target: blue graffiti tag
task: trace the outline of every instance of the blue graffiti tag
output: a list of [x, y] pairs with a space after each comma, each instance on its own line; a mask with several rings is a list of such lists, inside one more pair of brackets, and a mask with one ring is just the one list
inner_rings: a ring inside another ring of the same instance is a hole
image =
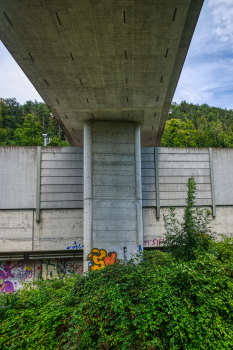
[[137, 246], [139, 247], [139, 250], [140, 262], [142, 261], [142, 250], [143, 252], [141, 245]]
[[79, 244], [75, 241], [74, 240], [74, 245], [70, 246], [67, 247], [67, 250], [79, 249], [83, 249], [84, 247], [84, 245]]

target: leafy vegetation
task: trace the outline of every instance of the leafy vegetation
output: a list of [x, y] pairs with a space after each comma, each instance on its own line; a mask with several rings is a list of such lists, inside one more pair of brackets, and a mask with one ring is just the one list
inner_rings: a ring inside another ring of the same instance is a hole
[[32, 146], [43, 146], [43, 139], [42, 134], [44, 133], [48, 134], [49, 146], [71, 146], [62, 130], [48, 108], [44, 103], [40, 103], [28, 101], [23, 105], [20, 105], [15, 98], [10, 99], [0, 99], [0, 145]]
[[210, 249], [214, 236], [211, 230], [210, 223], [210, 217], [211, 213], [209, 209], [205, 208], [203, 209], [195, 206], [196, 190], [196, 184], [193, 177], [190, 177], [187, 184], [188, 190], [185, 209], [184, 212], [183, 222], [181, 223], [176, 219], [174, 206], [169, 208], [169, 214], [163, 216], [166, 230], [164, 245], [167, 251], [171, 252], [177, 258], [181, 257], [185, 260], [190, 260], [195, 258], [195, 253], [198, 251], [204, 253]]
[[[160, 146], [165, 147], [233, 147], [233, 110], [228, 110], [209, 106], [205, 104], [200, 106], [183, 101], [180, 105], [172, 103], [171, 107], [172, 113], [168, 117]], [[43, 103], [28, 101], [23, 105], [20, 105], [15, 98], [8, 99], [0, 99], [0, 145], [24, 145], [28, 146], [43, 145], [43, 140], [42, 133], [47, 133], [50, 140], [49, 146], [71, 146], [56, 120], [53, 117], [47, 106]]]
[[110, 265], [99, 271], [93, 271], [85, 277], [76, 276], [68, 277], [64, 280], [38, 281], [33, 285], [28, 285], [17, 295], [2, 295], [0, 299], [0, 310], [2, 319], [0, 330], [0, 348], [4, 350], [91, 349], [125, 350], [132, 349], [164, 350], [229, 349], [233, 348], [233, 240], [225, 237], [220, 243], [214, 243], [214, 249], [212, 253], [201, 254], [197, 253], [194, 260], [186, 261], [176, 258], [171, 254], [158, 251], [144, 252], [142, 262], [137, 265], [131, 263]]
[[[196, 214], [193, 207], [195, 198], [195, 182], [191, 177], [188, 182], [187, 204], [184, 216], [184, 223], [180, 226], [172, 219], [167, 227], [167, 249], [172, 248], [167, 254], [161, 251], [145, 251], [141, 262], [137, 264], [133, 261], [109, 265], [98, 271], [93, 271], [84, 276], [68, 276], [64, 279], [41, 280], [25, 285], [23, 289], [17, 293], [0, 294], [0, 349], [5, 350], [60, 350], [64, 349], [91, 350], [142, 350], [232, 350], [233, 343], [233, 238], [223, 236], [221, 241], [216, 242], [212, 239], [208, 226], [208, 211], [201, 220], [201, 211]], [[169, 239], [172, 225], [174, 228], [174, 240]], [[179, 250], [175, 249], [179, 243]]]
[[233, 110], [228, 110], [209, 106], [206, 104], [199, 106], [184, 101], [179, 104], [172, 103], [171, 107], [172, 113], [168, 115], [168, 116], [160, 146], [163, 147], [211, 147], [222, 148], [233, 147]]

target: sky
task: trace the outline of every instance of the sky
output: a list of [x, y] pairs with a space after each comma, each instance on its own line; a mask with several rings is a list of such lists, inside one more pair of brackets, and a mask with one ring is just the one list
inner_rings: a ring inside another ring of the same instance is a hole
[[184, 100], [190, 103], [199, 104], [206, 104], [217, 107], [233, 109], [233, 0], [205, 0], [191, 43], [176, 90], [173, 101], [179, 103]]
[[[175, 102], [179, 103], [183, 100], [195, 104], [206, 104], [217, 107], [233, 109], [233, 0], [205, 0], [184, 65], [173, 100]], [[14, 97], [22, 104], [29, 100], [43, 101], [42, 99], [28, 79], [9, 53], [0, 40], [0, 97], [5, 98], [10, 98]]]

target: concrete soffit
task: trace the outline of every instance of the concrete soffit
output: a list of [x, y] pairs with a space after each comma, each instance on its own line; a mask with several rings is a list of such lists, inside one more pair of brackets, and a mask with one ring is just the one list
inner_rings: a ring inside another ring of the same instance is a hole
[[11, 1], [0, 0], [0, 39], [14, 58], [46, 103], [73, 146], [83, 146], [83, 123], [89, 119], [112, 121], [135, 121], [141, 123], [141, 134], [142, 146], [150, 147], [159, 146], [169, 109], [204, 0], [159, 0], [145, 5], [145, 1], [109, 1], [108, 5], [103, 1], [91, 4], [85, 1], [78, 2], [71, 0], [67, 6], [62, 0], [42, 3], [15, 0]]

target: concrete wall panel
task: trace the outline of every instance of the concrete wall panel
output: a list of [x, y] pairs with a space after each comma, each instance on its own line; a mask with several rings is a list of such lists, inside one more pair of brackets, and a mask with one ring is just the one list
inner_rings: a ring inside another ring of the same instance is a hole
[[45, 168], [41, 168], [41, 176], [44, 177], [83, 177], [83, 169], [68, 169], [62, 168], [64, 169], [48, 168], [50, 169]]
[[70, 250], [72, 246], [78, 245], [78, 249], [82, 249], [83, 243], [83, 209], [71, 209], [67, 210], [42, 210], [41, 215], [40, 222], [36, 222], [34, 218], [34, 247], [35, 251], [42, 250]]
[[213, 149], [213, 161], [214, 175], [215, 189], [216, 205], [233, 205], [233, 149]]
[[[0, 252], [31, 252], [34, 246], [34, 251], [55, 250], [65, 250], [69, 251], [81, 249], [83, 245], [83, 209], [73, 209], [69, 210], [41, 210], [41, 222], [37, 223], [34, 217], [34, 225], [33, 222], [33, 210], [0, 210]], [[95, 214], [100, 218], [100, 222], [103, 227], [93, 231], [93, 244], [97, 244], [100, 241], [105, 242], [106, 240], [113, 243], [117, 234], [120, 241], [125, 243], [137, 241], [137, 233], [135, 227], [127, 227], [128, 223], [136, 218], [130, 216], [131, 211], [127, 204], [123, 209], [112, 202], [101, 204], [96, 201], [95, 205], [98, 210]], [[161, 207], [161, 218], [156, 220], [156, 208], [143, 208], [143, 215], [144, 247], [156, 247], [164, 238], [164, 230], [163, 213], [167, 213], [168, 209]], [[233, 206], [222, 206], [217, 208], [216, 217], [212, 221], [213, 231], [219, 234], [233, 235]], [[106, 220], [106, 225], [103, 226], [105, 219], [109, 214], [109, 206], [114, 205], [114, 209], [116, 216], [121, 216], [122, 220], [122, 226], [119, 233], [117, 229], [118, 220]], [[181, 221], [183, 213], [183, 208], [176, 209], [177, 218]], [[129, 220], [126, 219], [129, 214]]]
[[[175, 206], [184, 206], [187, 195], [187, 188], [186, 184], [190, 176], [193, 176], [198, 185], [197, 186], [196, 201], [197, 205], [211, 205], [212, 203], [211, 185], [210, 178], [210, 172], [209, 153], [208, 149], [200, 149], [198, 150], [193, 148], [181, 149], [159, 148], [158, 151], [159, 180], [160, 184], [159, 191], [160, 189], [160, 204], [162, 208], [170, 205]], [[204, 185], [199, 185], [199, 183], [204, 183]]]
[[[83, 208], [83, 147], [42, 147], [41, 164], [41, 209]], [[181, 206], [185, 205], [186, 184], [190, 175], [194, 175], [197, 186], [197, 205], [211, 205], [211, 187], [208, 149], [201, 149], [159, 148], [159, 185], [161, 206]], [[132, 142], [134, 136], [130, 130], [128, 137], [124, 137], [130, 129], [123, 123], [118, 131], [115, 123], [116, 130], [111, 130], [110, 135], [106, 132], [108, 123], [106, 123], [104, 133], [93, 132], [96, 149], [93, 159], [93, 179], [95, 183], [94, 195], [104, 195], [110, 199], [112, 194], [112, 185], [115, 189], [115, 195], [120, 197], [126, 193], [133, 197], [135, 182], [132, 150], [134, 146]], [[35, 209], [37, 154], [35, 147], [0, 147], [0, 188], [1, 192], [0, 201], [0, 209]], [[233, 165], [233, 154], [232, 149], [214, 149], [213, 154], [215, 185], [216, 205], [233, 205], [233, 179], [232, 175]], [[141, 148], [141, 154], [142, 194], [143, 206], [151, 207], [156, 205], [155, 171], [154, 156], [154, 148]], [[108, 143], [103, 135], [110, 141], [114, 135], [119, 142], [112, 143], [112, 150], [107, 147]]]
[[83, 148], [75, 147], [71, 148], [71, 147], [56, 148], [52, 147], [42, 147], [41, 166], [41, 209], [52, 208], [78, 208], [83, 207]]
[[83, 176], [76, 177], [78, 176], [65, 177], [61, 176], [55, 177], [49, 176], [51, 177], [41, 177], [41, 186], [44, 185], [79, 185], [83, 185]]
[[[144, 247], [155, 247], [160, 245], [164, 239], [164, 235], [165, 231], [164, 225], [163, 214], [168, 214], [168, 208], [161, 208], [161, 215], [160, 220], [156, 218], [156, 208], [143, 208], [143, 219], [144, 241]], [[222, 206], [224, 207], [216, 207], [216, 217], [212, 219], [210, 225], [212, 228], [212, 232], [215, 232], [218, 236], [218, 234], [231, 235], [233, 236], [233, 220], [232, 222], [233, 214], [233, 207]], [[182, 223], [182, 218], [184, 214], [184, 208], [177, 208], [175, 212], [176, 214], [176, 218]]]
[[[78, 150], [75, 146], [74, 149], [77, 150], [77, 153], [71, 152], [62, 153], [61, 151], [61, 147], [56, 150], [51, 150], [51, 152], [46, 152], [46, 151], [43, 147], [43, 152], [41, 157], [42, 161], [83, 161], [83, 153], [78, 153], [79, 149]], [[80, 149], [83, 149], [81, 146]], [[67, 149], [70, 151], [70, 148]], [[50, 150], [50, 148], [47, 149]]]
[[[183, 155], [190, 154], [205, 155], [209, 155], [209, 151], [208, 148], [178, 148], [180, 147], [175, 148], [163, 147], [159, 147], [159, 153], [164, 155], [167, 154], [185, 154]], [[148, 148], [150, 147], [145, 147], [146, 150], [150, 149]]]
[[156, 181], [155, 174], [155, 164], [154, 147], [153, 149], [147, 148], [141, 148], [141, 162], [142, 184], [142, 206], [146, 206], [150, 207], [152, 206], [156, 206], [156, 190], [155, 179]]
[[[201, 149], [198, 151], [195, 149], [182, 149], [158, 148], [158, 155], [159, 181], [159, 186], [160, 206], [184, 206], [187, 193], [187, 188], [186, 184], [190, 176], [194, 176], [197, 183], [197, 202], [201, 205], [211, 205], [211, 187], [210, 176], [209, 153], [208, 149]], [[148, 148], [141, 148], [142, 160], [141, 164], [142, 168], [142, 189], [143, 207], [149, 207], [156, 206], [155, 170], [155, 160], [154, 149]]]
[[0, 210], [0, 252], [27, 252], [45, 250], [63, 250], [82, 249], [83, 243], [83, 209], [74, 209], [60, 210], [42, 210], [40, 223], [36, 221], [35, 211], [31, 210]]
[[[83, 163], [82, 159], [81, 161], [73, 160], [75, 161], [61, 160], [54, 160], [51, 159], [47, 160], [42, 160], [43, 169], [79, 169], [83, 169]], [[75, 174], [75, 170], [74, 171]]]
[[[186, 205], [186, 200], [184, 197], [183, 199], [179, 198], [177, 199], [164, 199], [160, 200], [161, 207], [167, 207], [171, 206], [176, 207], [182, 207]], [[205, 198], [203, 199], [197, 199], [195, 200], [195, 204], [198, 206], [211, 206], [212, 204], [212, 199]]]
[[53, 193], [74, 193], [72, 192], [82, 193], [83, 191], [83, 185], [75, 184], [43, 184], [45, 185], [41, 185], [41, 192], [44, 193], [49, 192], [49, 191]]
[[[180, 183], [186, 185], [188, 181], [189, 177], [189, 176], [176, 177], [166, 176], [161, 177], [161, 175], [159, 180], [160, 184], [160, 188], [162, 188], [163, 184], [169, 184], [166, 186], [169, 186], [171, 184], [176, 184], [178, 187]], [[200, 184], [210, 185], [210, 176], [204, 176], [200, 177], [196, 177], [195, 180], [197, 187], [199, 183]]]
[[67, 209], [72, 208], [83, 208], [83, 200], [77, 201], [73, 200], [75, 201], [65, 200], [67, 201], [61, 200], [63, 201], [51, 201], [41, 202], [41, 208], [46, 209], [52, 209], [50, 208], [56, 209], [63, 208]]
[[0, 210], [0, 252], [23, 251], [32, 251], [33, 224], [33, 210]]
[[0, 209], [28, 209], [35, 208], [36, 202], [36, 185], [37, 163], [37, 152], [36, 147], [16, 147], [0, 146]]

